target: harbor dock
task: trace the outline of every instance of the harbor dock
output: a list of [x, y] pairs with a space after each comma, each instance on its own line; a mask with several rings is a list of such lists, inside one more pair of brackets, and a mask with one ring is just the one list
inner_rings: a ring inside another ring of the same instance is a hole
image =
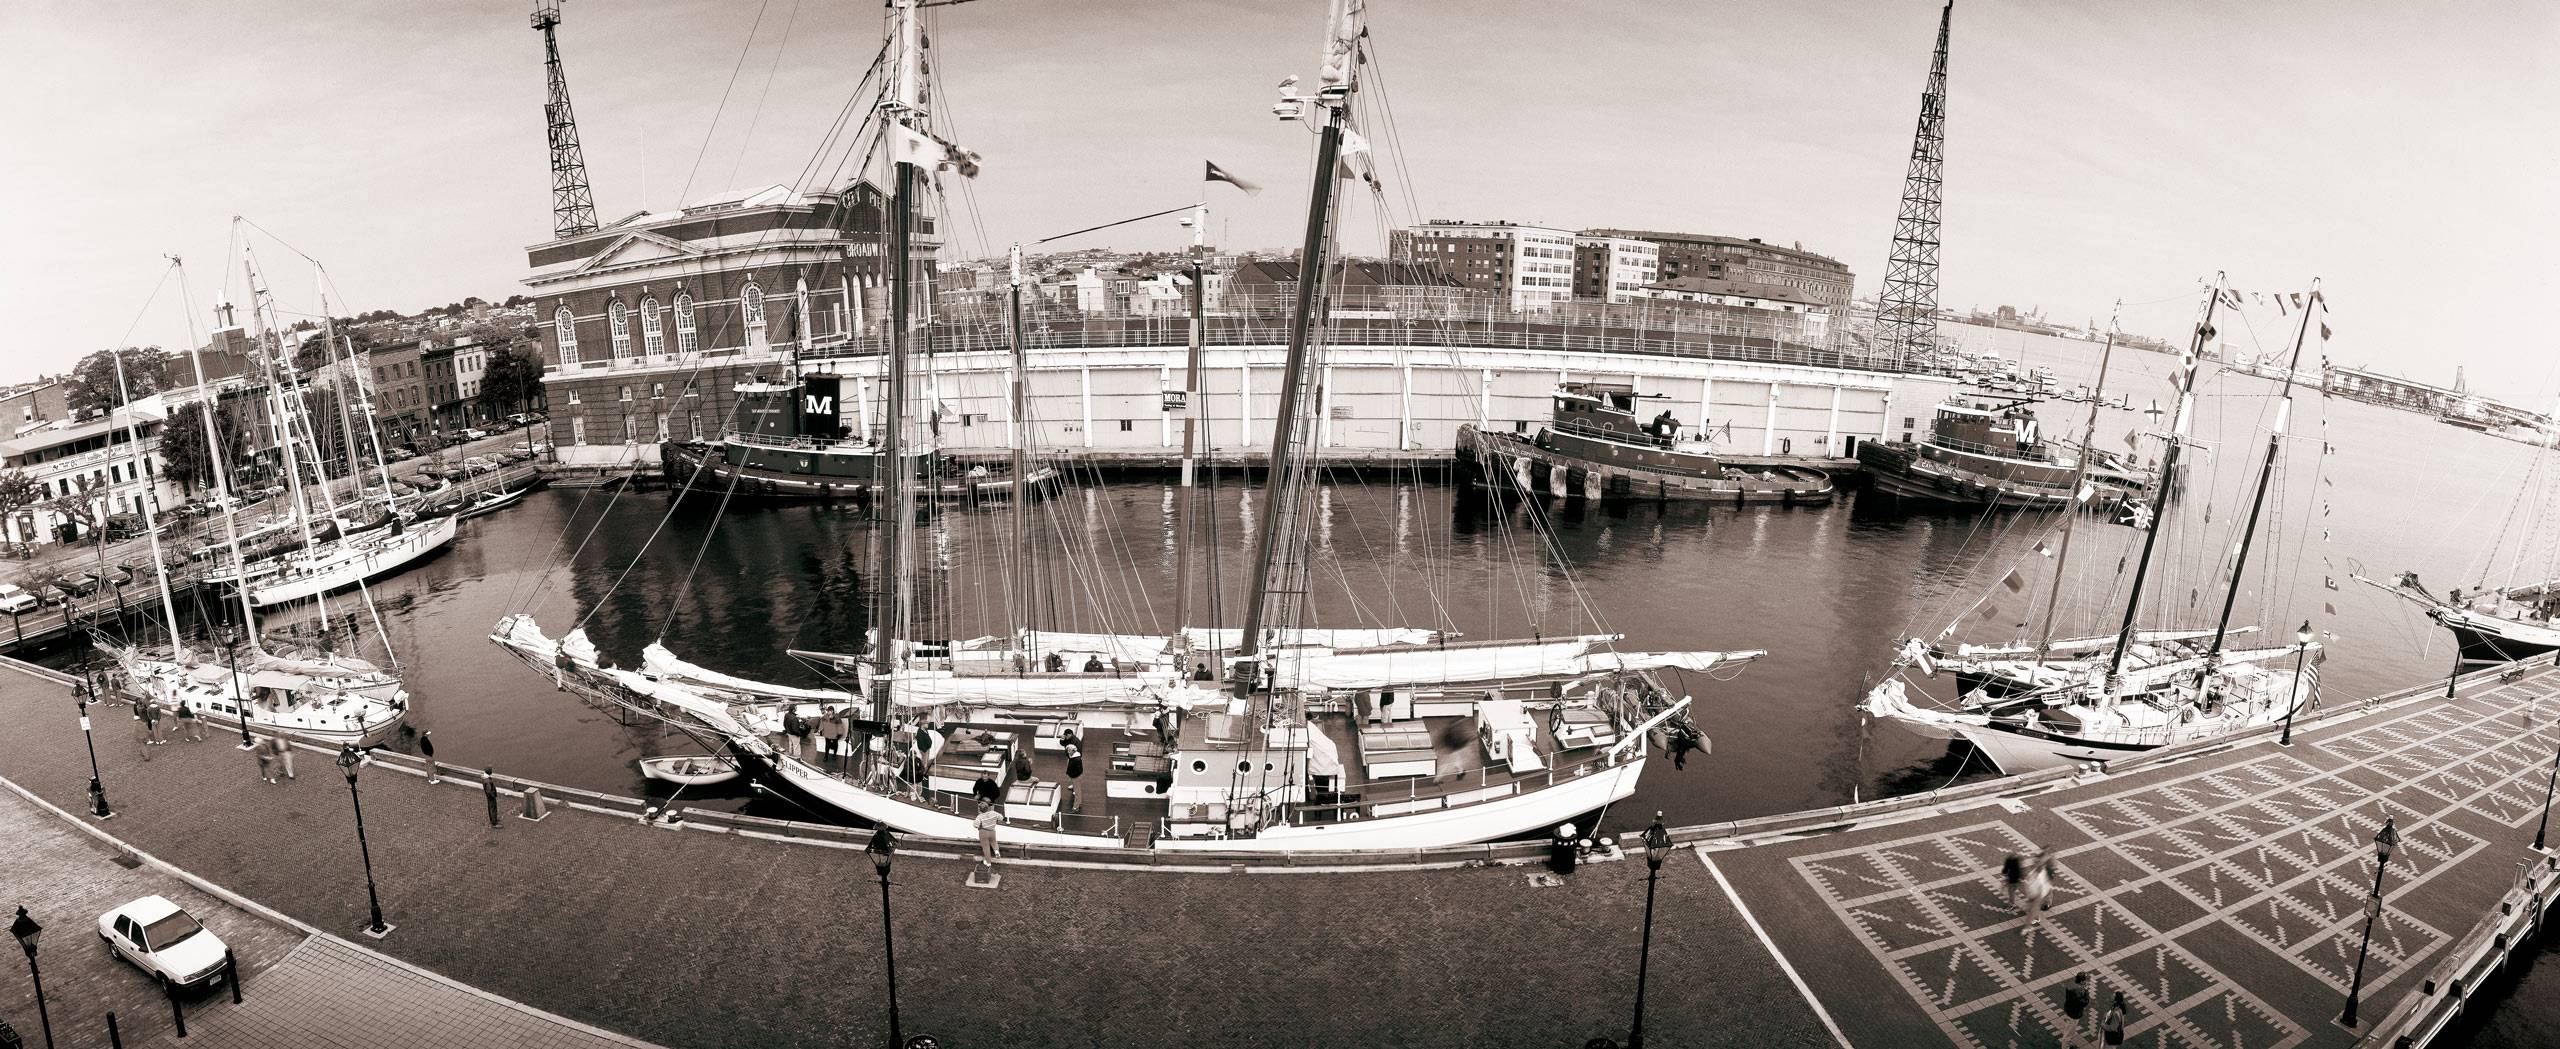
[[[1656, 902], [1647, 1038], [1676, 1045], [2053, 1045], [2067, 1029], [2062, 989], [2085, 970], [2100, 998], [2126, 993], [2128, 1045], [2423, 1045], [2537, 924], [2553, 900], [2554, 853], [2530, 850], [2560, 729], [2560, 669], [2490, 670], [2365, 701], [2334, 696], [2280, 748], [2264, 732], [2173, 748], [2099, 768], [2066, 769], [1846, 807], [1678, 829]], [[893, 873], [903, 1029], [967, 1045], [1572, 1044], [1625, 1032], [1646, 878], [1639, 858], [1595, 863], [1543, 880], [1538, 842], [1188, 869], [1142, 850], [1035, 850], [1006, 856], [996, 890], [968, 887], [970, 843], [909, 840]], [[518, 781], [499, 769], [501, 824], [492, 828], [470, 754], [429, 787], [415, 759], [383, 751], [362, 776], [392, 959], [576, 1020], [670, 1046], [829, 1045], [885, 1038], [875, 890], [861, 832], [692, 811], [672, 830], [640, 820], [645, 802], [550, 788], [550, 817], [524, 821]], [[367, 914], [346, 795], [325, 754], [305, 752], [298, 781], [267, 787], [245, 755], [221, 741], [140, 749], [128, 720], [100, 710], [99, 760], [118, 815], [102, 829], [175, 865], [325, 931], [353, 933]], [[40, 672], [0, 672], [0, 777], [67, 813], [85, 810], [88, 766], [63, 680]], [[2034, 846], [2056, 858], [2051, 911], [2030, 917], [2001, 898], [2002, 857]], [[2362, 972], [2360, 1025], [2334, 1023], [2352, 984], [2375, 873], [2375, 834], [2388, 817], [2397, 835]], [[570, 697], [529, 688], [524, 703], [571, 703]]]

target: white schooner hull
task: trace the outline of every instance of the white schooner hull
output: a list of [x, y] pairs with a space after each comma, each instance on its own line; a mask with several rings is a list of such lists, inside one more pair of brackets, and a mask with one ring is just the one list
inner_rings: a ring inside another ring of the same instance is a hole
[[252, 606], [266, 608], [355, 586], [359, 582], [398, 572], [442, 549], [455, 538], [455, 518], [448, 516], [423, 519], [396, 535], [370, 535], [328, 549], [322, 556], [307, 559], [297, 554], [281, 571], [253, 578], [249, 593]]

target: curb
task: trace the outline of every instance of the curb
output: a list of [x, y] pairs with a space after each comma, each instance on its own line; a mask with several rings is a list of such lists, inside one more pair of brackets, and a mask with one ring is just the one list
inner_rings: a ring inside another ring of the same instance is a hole
[[106, 844], [227, 903], [265, 919], [457, 991], [571, 1029], [633, 1049], [661, 1049], [665, 1047], [590, 1025], [496, 994], [345, 939], [262, 904], [146, 852], [69, 813], [6, 777], [0, 777], [0, 783], [18, 796]]

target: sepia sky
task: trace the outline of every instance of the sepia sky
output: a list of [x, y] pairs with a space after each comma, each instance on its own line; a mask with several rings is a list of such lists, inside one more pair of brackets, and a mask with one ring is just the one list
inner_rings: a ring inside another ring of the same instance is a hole
[[[2201, 279], [2222, 268], [2241, 289], [2279, 291], [2327, 278], [2337, 359], [2445, 383], [2464, 364], [2476, 390], [2539, 406], [2560, 388], [2560, 351], [2537, 309], [2552, 299], [2560, 164], [2560, 6], [2526, 1], [2456, 5], [1968, 0], [1954, 13], [1942, 302], [1959, 309], [2008, 303], [2083, 323], [2123, 299], [2128, 329], [2182, 339]], [[236, 213], [325, 262], [350, 311], [515, 294], [525, 247], [549, 234], [540, 37], [526, 26], [530, 1], [12, 0], [0, 9], [0, 307], [9, 317], [0, 381], [23, 379], [124, 339], [178, 346], [186, 339], [173, 284], [145, 311], [169, 252], [186, 255], [198, 313], [239, 271], [227, 248]], [[1871, 297], [1883, 267], [1939, 5], [1928, 0], [1692, 1], [1371, 0], [1378, 69], [1365, 85], [1393, 109], [1387, 223], [1443, 216], [1757, 236], [1842, 258]], [[1269, 187], [1252, 199], [1220, 187], [1212, 226], [1233, 248], [1293, 247], [1303, 218], [1310, 136], [1267, 115], [1282, 75], [1313, 75], [1323, 0], [977, 0], [931, 12], [949, 130], [986, 162], [951, 236], [961, 256], [1192, 201], [1204, 157]], [[561, 42], [602, 217], [795, 178], [879, 43], [875, 0], [569, 0]], [[270, 241], [259, 254], [288, 308], [310, 308], [310, 270]], [[1174, 247], [1188, 234], [1167, 219], [1066, 242], [1067, 246]], [[1346, 248], [1377, 251], [1381, 217], [1366, 208], [1345, 215]], [[2224, 330], [2241, 349], [2281, 343], [2273, 316]]]

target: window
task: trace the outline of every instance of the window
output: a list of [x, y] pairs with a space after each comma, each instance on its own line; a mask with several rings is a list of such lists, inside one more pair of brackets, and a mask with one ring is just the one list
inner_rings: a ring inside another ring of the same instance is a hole
[[693, 304], [689, 294], [679, 292], [674, 305], [677, 353], [689, 355], [697, 351], [697, 339]]
[[580, 405], [581, 401], [580, 393], [576, 388], [571, 388], [566, 391], [567, 403], [572, 406]]
[[763, 293], [756, 283], [750, 281], [742, 289], [740, 300], [747, 345], [753, 346], [764, 343], [767, 329]]
[[664, 340], [657, 300], [653, 297], [646, 297], [641, 301], [640, 308], [643, 354], [651, 359], [664, 356]]
[[657, 429], [656, 440], [661, 443], [667, 442], [670, 438], [669, 421], [669, 412], [660, 412], [655, 415]]
[[[570, 419], [573, 444], [582, 446], [587, 444], [586, 430], [583, 416], [574, 416]], [[573, 392], [572, 403], [575, 403]]]
[[628, 402], [633, 399], [631, 387], [627, 384], [619, 387], [619, 401]]
[[1122, 432], [1133, 432], [1134, 428], [1134, 420], [1123, 419], [1119, 421], [1119, 430]]
[[609, 333], [612, 357], [618, 359], [630, 357], [630, 333], [628, 311], [622, 302], [617, 299], [610, 303], [608, 310]]
[[626, 415], [622, 418], [623, 428], [623, 441], [627, 444], [638, 443], [638, 431], [635, 419], [631, 416]]
[[688, 434], [690, 440], [701, 440], [705, 439], [700, 412], [688, 412]]
[[699, 397], [699, 391], [693, 383], [688, 381], [682, 391], [682, 396], [689, 398], [694, 398]]
[[652, 383], [652, 398], [656, 400], [663, 400], [665, 396], [663, 383]]

